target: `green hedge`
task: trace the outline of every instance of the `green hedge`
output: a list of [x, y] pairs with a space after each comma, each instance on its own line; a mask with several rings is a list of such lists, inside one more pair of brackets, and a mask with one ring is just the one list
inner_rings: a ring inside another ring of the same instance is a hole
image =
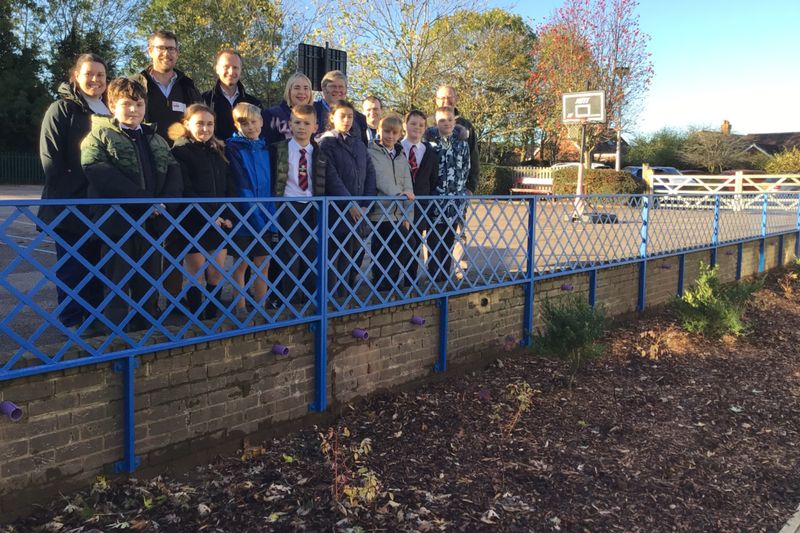
[[479, 182], [475, 194], [482, 195], [508, 195], [513, 184], [513, 173], [511, 168], [502, 166], [487, 164], [482, 164], [480, 170]]
[[[626, 172], [609, 169], [584, 169], [584, 194], [637, 194], [645, 192], [645, 185], [635, 180], [632, 175]], [[568, 167], [554, 171], [554, 194], [575, 194], [578, 172], [578, 167]]]

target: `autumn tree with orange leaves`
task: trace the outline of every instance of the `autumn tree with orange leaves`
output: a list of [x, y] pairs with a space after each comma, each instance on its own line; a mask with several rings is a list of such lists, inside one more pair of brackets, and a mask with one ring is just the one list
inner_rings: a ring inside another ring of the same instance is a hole
[[616, 128], [630, 124], [637, 116], [653, 75], [653, 65], [647, 47], [650, 37], [639, 28], [638, 4], [637, 0], [567, 0], [548, 20], [537, 28], [538, 38], [533, 47], [534, 68], [529, 81], [533, 96], [537, 122], [540, 128], [542, 155], [549, 152], [551, 161], [557, 160], [559, 141], [568, 135], [568, 131], [561, 123], [563, 93], [590, 90], [605, 90], [607, 123], [587, 127], [587, 152], [585, 156], [588, 165], [593, 148], [599, 141], [615, 137]]

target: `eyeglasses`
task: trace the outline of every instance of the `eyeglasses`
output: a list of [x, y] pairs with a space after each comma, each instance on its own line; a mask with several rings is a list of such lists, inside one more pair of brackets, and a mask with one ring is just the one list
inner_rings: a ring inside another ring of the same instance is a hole
[[155, 51], [160, 52], [164, 52], [164, 51], [170, 54], [178, 53], [176, 52], [178, 51], [177, 47], [171, 46], [153, 45], [152, 47]]

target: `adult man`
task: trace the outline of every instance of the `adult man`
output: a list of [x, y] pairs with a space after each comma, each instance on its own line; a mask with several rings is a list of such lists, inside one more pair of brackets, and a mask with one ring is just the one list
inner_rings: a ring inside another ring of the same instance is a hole
[[[321, 80], [321, 86], [323, 98], [314, 102], [314, 106], [317, 112], [318, 124], [318, 134], [325, 132], [329, 127], [328, 118], [331, 107], [340, 100], [345, 100], [347, 95], [347, 78], [345, 74], [337, 69], [326, 73]], [[350, 131], [351, 135], [362, 140], [367, 146], [368, 142], [366, 132], [367, 127], [366, 118], [362, 113], [355, 110], [353, 124]]]
[[369, 96], [362, 102], [362, 109], [366, 119], [367, 128], [366, 133], [367, 141], [370, 142], [374, 140], [378, 141], [380, 137], [378, 127], [382, 117], [382, 104], [381, 100], [374, 96]]
[[436, 91], [435, 98], [436, 108], [445, 107], [452, 107], [455, 109], [456, 123], [466, 128], [469, 132], [468, 143], [470, 151], [470, 170], [466, 186], [470, 195], [476, 190], [480, 173], [479, 162], [479, 155], [474, 128], [469, 120], [460, 115], [457, 108], [458, 96], [456, 91], [452, 86], [446, 85], [442, 85]]
[[152, 60], [152, 64], [136, 76], [136, 80], [147, 88], [147, 97], [145, 122], [155, 123], [157, 132], [162, 138], [169, 139], [167, 132], [170, 125], [181, 120], [185, 109], [193, 103], [201, 102], [201, 95], [190, 78], [175, 67], [179, 55], [177, 38], [174, 33], [164, 30], [159, 30], [150, 35], [148, 42], [148, 54]]
[[203, 102], [215, 112], [216, 117], [215, 136], [222, 140], [230, 138], [236, 130], [233, 122], [232, 109], [240, 102], [250, 103], [258, 107], [262, 107], [260, 100], [246, 92], [244, 87], [240, 80], [242, 65], [241, 55], [237, 51], [230, 49], [224, 49], [217, 53], [215, 64], [215, 71], [219, 79], [212, 89], [202, 94]]

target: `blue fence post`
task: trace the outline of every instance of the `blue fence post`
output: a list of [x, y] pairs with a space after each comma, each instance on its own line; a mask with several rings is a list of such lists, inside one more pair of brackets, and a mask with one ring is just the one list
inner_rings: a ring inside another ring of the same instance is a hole
[[531, 346], [532, 342], [533, 322], [534, 279], [535, 267], [535, 244], [536, 202], [537, 196], [528, 200], [529, 211], [528, 218], [527, 263], [527, 282], [525, 286], [523, 321], [523, 335], [520, 341], [520, 346], [527, 347]]
[[736, 275], [736, 280], [740, 280], [742, 276], [742, 271], [743, 249], [743, 243], [737, 243], [737, 252]]
[[318, 238], [318, 246], [317, 263], [318, 267], [317, 284], [317, 303], [319, 319], [312, 327], [314, 334], [315, 366], [315, 401], [308, 406], [310, 411], [322, 412], [327, 409], [327, 342], [328, 320], [327, 316], [328, 300], [328, 288], [327, 284], [328, 268], [327, 256], [328, 252], [328, 199], [323, 199], [319, 206], [317, 234]]
[[123, 445], [124, 455], [122, 460], [115, 462], [113, 466], [115, 473], [131, 473], [140, 465], [141, 459], [135, 455], [135, 387], [134, 370], [139, 367], [139, 362], [134, 355], [113, 363], [112, 368], [114, 372], [122, 374], [123, 384], [123, 397], [124, 440]]
[[720, 195], [716, 194], [714, 198], [714, 209], [712, 233], [712, 240], [710, 254], [710, 266], [713, 267], [717, 264], [717, 257], [719, 238], [720, 203]]
[[588, 302], [590, 306], [594, 307], [596, 303], [596, 293], [597, 273], [597, 269], [593, 269], [588, 271]]
[[447, 354], [448, 334], [449, 300], [448, 296], [443, 296], [437, 300], [437, 305], [439, 308], [440, 313], [439, 334], [439, 347], [438, 356], [434, 366], [435, 372], [445, 372], [447, 367]]
[[641, 239], [639, 253], [640, 258], [639, 267], [638, 293], [637, 304], [637, 311], [643, 311], [646, 304], [646, 287], [647, 255], [648, 227], [649, 219], [649, 208], [652, 195], [644, 195], [642, 205], [642, 224], [640, 233]]
[[759, 259], [758, 272], [760, 273], [764, 272], [765, 266], [765, 250], [767, 227], [768, 198], [767, 193], [763, 193], [762, 213], [761, 228], [761, 237], [759, 243]]
[[678, 257], [678, 264], [679, 266], [678, 273], [677, 296], [679, 297], [683, 296], [684, 290], [685, 268], [685, 262], [686, 254], [682, 252]]
[[794, 254], [796, 259], [800, 254], [800, 194], [799, 192], [797, 200], [798, 204], [797, 210], [796, 225], [795, 239]]

